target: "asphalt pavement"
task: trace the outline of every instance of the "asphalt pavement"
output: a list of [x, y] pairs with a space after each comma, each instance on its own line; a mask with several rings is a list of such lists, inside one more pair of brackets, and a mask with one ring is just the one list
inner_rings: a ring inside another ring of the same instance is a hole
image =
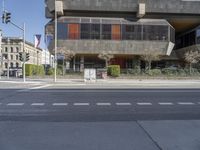
[[53, 86], [49, 84], [37, 83], [13, 83], [5, 84], [5, 88], [3, 88], [4, 84], [1, 84], [0, 97], [0, 149], [3, 150], [53, 150], [57, 149], [62, 150], [68, 149], [73, 150], [119, 150], [123, 149], [128, 150], [198, 150], [200, 149], [200, 97], [200, 89], [196, 88], [166, 88], [162, 89], [156, 88], [119, 88], [98, 88], [92, 89], [93, 85], [89, 88], [64, 88], [64, 86], [59, 84]]
[[95, 90], [87, 89], [83, 90], [67, 89], [21, 89], [17, 90], [0, 90], [0, 119], [7, 120], [16, 120], [20, 119], [25, 120], [27, 119], [57, 121], [122, 121], [145, 120], [183, 120], [200, 119], [200, 89], [128, 89], [116, 89]]

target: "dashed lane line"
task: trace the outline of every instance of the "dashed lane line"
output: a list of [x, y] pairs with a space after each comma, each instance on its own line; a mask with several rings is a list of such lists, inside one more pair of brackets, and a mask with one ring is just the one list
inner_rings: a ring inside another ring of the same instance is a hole
[[46, 104], [44, 103], [32, 103], [31, 106], [44, 106]]
[[23, 106], [25, 104], [23, 103], [8, 103], [7, 106]]
[[130, 103], [116, 103], [116, 105], [121, 106], [130, 106], [132, 104]]
[[96, 103], [97, 106], [111, 106], [111, 103]]
[[73, 103], [74, 106], [89, 106], [91, 104], [89, 103]]
[[161, 102], [157, 103], [160, 105], [175, 105], [171, 102]]
[[140, 102], [142, 103], [137, 103], [137, 105], [142, 105], [140, 106], [145, 105], [152, 105], [152, 103], [147, 103], [149, 102], [144, 103]]
[[192, 102], [178, 102], [179, 105], [196, 105]]
[[69, 104], [67, 103], [54, 103], [51, 105], [56, 106], [67, 106]]

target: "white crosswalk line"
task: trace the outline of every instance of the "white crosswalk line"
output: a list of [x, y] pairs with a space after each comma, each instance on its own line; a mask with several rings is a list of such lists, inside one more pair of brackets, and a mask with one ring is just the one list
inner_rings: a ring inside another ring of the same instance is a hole
[[23, 106], [25, 104], [23, 103], [9, 103], [6, 105], [11, 106]]
[[67, 103], [54, 103], [51, 105], [56, 106], [67, 106], [69, 104]]
[[112, 104], [110, 103], [96, 103], [97, 106], [110, 106]]
[[72, 105], [77, 106], [89, 106], [91, 104], [89, 103], [75, 103]]
[[175, 105], [171, 102], [161, 102], [157, 103], [160, 105]]
[[192, 102], [178, 102], [179, 105], [194, 105], [194, 103]]
[[121, 106], [130, 106], [132, 104], [130, 103], [116, 103], [116, 105]]
[[30, 105], [35, 106], [44, 106], [46, 104], [44, 103], [33, 103]]
[[152, 103], [151, 103], [145, 102], [147, 103], [137, 103], [137, 105], [152, 105]]

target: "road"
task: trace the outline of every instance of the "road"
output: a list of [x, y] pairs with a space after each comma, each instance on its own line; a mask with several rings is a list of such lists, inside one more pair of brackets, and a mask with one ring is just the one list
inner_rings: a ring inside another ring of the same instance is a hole
[[118, 89], [94, 90], [59, 89], [29, 89], [27, 90], [0, 90], [0, 119], [6, 120], [21, 119], [43, 119], [57, 121], [122, 121], [145, 120], [183, 120], [200, 119], [200, 89], [161, 89], [163, 90], [155, 89], [136, 89], [122, 90]]
[[5, 150], [45, 150], [43, 149], [54, 150], [56, 149], [63, 150], [67, 149], [72, 150], [119, 150], [123, 149], [130, 150], [178, 150], [199, 150], [200, 136], [200, 89], [67, 89], [55, 87], [50, 87], [46, 85], [37, 85], [24, 88], [4, 89], [0, 90], [0, 149]]

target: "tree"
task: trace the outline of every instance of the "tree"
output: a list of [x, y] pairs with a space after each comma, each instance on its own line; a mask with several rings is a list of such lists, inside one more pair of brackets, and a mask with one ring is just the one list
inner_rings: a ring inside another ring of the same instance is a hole
[[106, 63], [105, 67], [107, 68], [111, 59], [115, 57], [113, 56], [115, 55], [111, 54], [111, 52], [103, 52], [99, 54], [98, 57], [99, 58], [103, 60], [105, 60], [105, 65]]
[[63, 54], [64, 59], [63, 57], [63, 76], [64, 74], [64, 69], [65, 71], [64, 67], [65, 69], [64, 65], [65, 67], [64, 62], [70, 62], [75, 55], [75, 52], [71, 50], [65, 50], [61, 48], [59, 48], [58, 50], [58, 54], [59, 52], [62, 56]]
[[156, 61], [160, 60], [160, 56], [158, 52], [153, 50], [146, 50], [145, 49], [144, 54], [141, 55], [141, 59], [147, 63], [148, 67], [148, 71], [152, 70], [151, 69], [151, 65], [152, 61]]
[[191, 76], [192, 69], [192, 65], [198, 63], [200, 60], [200, 52], [196, 50], [191, 50], [187, 51], [184, 55], [184, 58], [187, 63], [189, 63], [189, 70]]

